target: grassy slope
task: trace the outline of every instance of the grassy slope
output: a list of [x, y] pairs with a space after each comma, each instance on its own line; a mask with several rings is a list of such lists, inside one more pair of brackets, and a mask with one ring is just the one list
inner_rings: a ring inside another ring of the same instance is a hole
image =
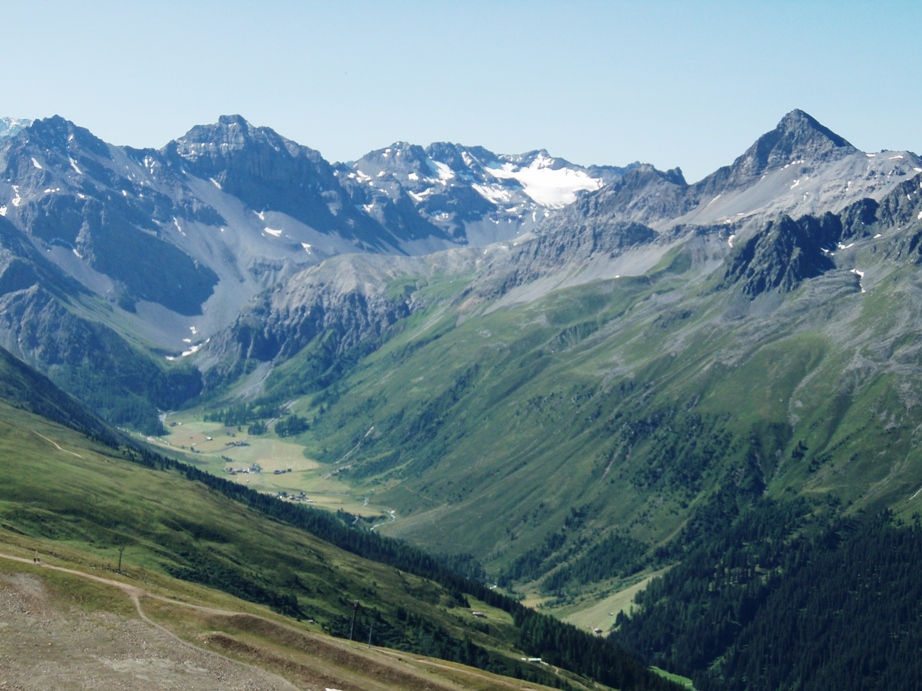
[[[815, 279], [784, 298], [766, 296], [751, 303], [731, 290], [714, 290], [715, 279], [695, 277], [692, 263], [674, 258], [643, 278], [605, 281], [558, 291], [535, 303], [493, 310], [486, 304], [438, 305], [407, 320], [398, 334], [362, 360], [346, 379], [318, 396], [304, 398], [293, 410], [314, 419], [313, 431], [299, 437], [309, 455], [333, 464], [359, 490], [398, 510], [398, 522], [381, 529], [436, 550], [470, 551], [496, 568], [541, 543], [546, 536], [560, 529], [575, 507], [584, 515], [576, 533], [590, 543], [615, 529], [653, 546], [671, 537], [720, 484], [737, 483], [757, 494], [763, 484], [777, 496], [800, 491], [863, 507], [889, 505], [910, 512], [909, 499], [922, 482], [912, 430], [918, 425], [916, 381], [919, 304], [914, 266], [878, 263], [880, 279], [868, 293], [860, 293], [854, 276], [843, 270]], [[302, 366], [297, 358], [274, 375], [281, 379]]]
[[[287, 524], [272, 519], [175, 472], [155, 471], [124, 459], [114, 447], [97, 441], [118, 436], [106, 428], [93, 440], [79, 431], [86, 422], [101, 426], [72, 399], [56, 389], [42, 376], [10, 357], [0, 361], [0, 377], [6, 397], [18, 407], [0, 400], [0, 468], [5, 479], [0, 488], [0, 528], [5, 549], [40, 553], [44, 559], [111, 574], [123, 548], [123, 570], [144, 583], [165, 587], [175, 599], [188, 600], [191, 587], [197, 600], [205, 590], [175, 581], [170, 575], [205, 584], [311, 622], [307, 630], [327, 629], [344, 635], [357, 602], [356, 636], [364, 639], [374, 622], [374, 641], [380, 644], [455, 659], [477, 659], [476, 665], [557, 686], [580, 685], [582, 680], [566, 671], [520, 662], [527, 651], [516, 649], [521, 627], [507, 614], [476, 601], [473, 605], [489, 612], [486, 620], [472, 617], [462, 595], [429, 580], [348, 553]], [[213, 635], [207, 641], [242, 657], [263, 655], [249, 644]], [[440, 667], [452, 678], [475, 676], [472, 687], [497, 687], [485, 674], [457, 671], [460, 667], [447, 662]], [[241, 634], [239, 621], [232, 619], [217, 627], [211, 620], [196, 625]], [[285, 648], [259, 625], [255, 632], [244, 626], [243, 635], [270, 638], [269, 645]], [[74, 427], [66, 427], [29, 411], [45, 410]], [[289, 646], [305, 647], [303, 639], [284, 634]], [[634, 665], [629, 674], [641, 673], [650, 684], [655, 678]], [[278, 653], [267, 657], [288, 669]], [[253, 604], [241, 611], [266, 610]]]
[[467, 609], [452, 607], [447, 591], [425, 580], [351, 555], [299, 531], [269, 520], [205, 488], [168, 473], [154, 472], [115, 457], [110, 450], [88, 441], [80, 434], [0, 403], [0, 454], [5, 482], [0, 490], [0, 526], [42, 541], [42, 552], [69, 548], [81, 554], [83, 563], [116, 567], [119, 546], [125, 546], [125, 568], [162, 573], [180, 567], [194, 567], [203, 561], [239, 568], [244, 575], [267, 588], [295, 592], [304, 611], [320, 625], [351, 614], [352, 602], [392, 615], [397, 606], [436, 622], [453, 634], [515, 658], [521, 655], [511, 648], [512, 627], [490, 627], [500, 637], [487, 635], [476, 629]]
[[[148, 663], [146, 682], [151, 688], [173, 688], [167, 675], [148, 676], [152, 670], [170, 671], [170, 661], [181, 670], [189, 661], [189, 649], [178, 646], [164, 648], [149, 637], [143, 650], [133, 650], [128, 661], [122, 662], [116, 647], [105, 644], [107, 637], [121, 635], [127, 624], [137, 616], [128, 594], [112, 584], [90, 580], [101, 577], [145, 592], [138, 600], [146, 617], [197, 647], [227, 659], [246, 663], [288, 680], [298, 688], [315, 688], [319, 685], [382, 691], [404, 689], [504, 691], [520, 687], [521, 683], [483, 671], [448, 662], [332, 638], [315, 632], [315, 627], [295, 623], [264, 608], [133, 565], [126, 566], [123, 574], [116, 574], [82, 550], [38, 540], [0, 529], [0, 552], [28, 560], [39, 552], [43, 565], [37, 566], [0, 557], [0, 593], [9, 598], [10, 586], [27, 585], [31, 610], [40, 604], [41, 632], [54, 638], [35, 660], [36, 630], [29, 608], [15, 620], [16, 626], [7, 629], [0, 649], [14, 657], [5, 670], [7, 681], [35, 681], [37, 668], [50, 666], [70, 684], [83, 683], [92, 686], [117, 676], [121, 662], [127, 683], [138, 683], [130, 673], [131, 663], [141, 666]], [[71, 627], [93, 637], [90, 641], [69, 640]], [[217, 677], [217, 687], [224, 688], [222, 676]], [[87, 632], [87, 621], [98, 623]], [[48, 567], [67, 568], [69, 574]], [[531, 688], [546, 688], [532, 681]]]

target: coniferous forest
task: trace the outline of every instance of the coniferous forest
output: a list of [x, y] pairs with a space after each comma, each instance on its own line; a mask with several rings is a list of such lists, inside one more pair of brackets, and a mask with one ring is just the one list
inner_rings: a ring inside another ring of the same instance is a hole
[[811, 530], [808, 517], [798, 516], [795, 506], [767, 502], [739, 516], [726, 530], [703, 541], [686, 558], [637, 597], [638, 612], [620, 617], [613, 639], [652, 663], [692, 678], [697, 689], [709, 691], [775, 690], [779, 689], [863, 691], [919, 688], [922, 668], [922, 525], [917, 519], [906, 525], [887, 513], [840, 521], [827, 529]]

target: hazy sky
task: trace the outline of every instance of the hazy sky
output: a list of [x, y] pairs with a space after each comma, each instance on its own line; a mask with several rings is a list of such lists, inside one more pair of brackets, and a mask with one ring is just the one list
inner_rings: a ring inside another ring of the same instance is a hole
[[579, 164], [623, 164], [640, 159], [662, 168], [681, 167], [690, 182], [731, 161], [792, 108], [801, 108], [863, 150], [909, 149], [922, 154], [922, 87], [918, 78], [922, 59], [922, 2], [759, 2], [755, 0], [659, 2], [530, 1], [396, 2], [191, 0], [30, 2], [0, 0], [2, 22], [0, 115], [34, 118], [60, 114], [112, 143], [159, 147], [197, 124], [215, 122], [220, 114], [236, 113], [321, 152], [328, 160], [350, 160], [400, 139], [425, 145], [440, 140], [482, 145], [498, 153], [519, 153], [541, 147]]

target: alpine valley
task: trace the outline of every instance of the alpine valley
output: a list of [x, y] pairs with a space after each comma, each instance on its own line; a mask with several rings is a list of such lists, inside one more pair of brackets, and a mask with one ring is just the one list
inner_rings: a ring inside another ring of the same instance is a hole
[[[908, 151], [864, 152], [797, 109], [732, 162], [696, 183], [646, 164], [582, 167], [539, 151], [510, 156], [459, 144], [395, 144], [348, 163], [328, 163], [319, 153], [233, 115], [194, 129], [158, 150], [112, 146], [59, 116], [34, 122], [0, 118], [0, 344], [43, 376], [4, 354], [20, 383], [6, 397], [20, 430], [34, 428], [33, 414], [84, 436], [85, 451], [172, 479], [133, 481], [180, 495], [192, 480], [285, 524], [258, 530], [325, 556], [344, 548], [350, 572], [377, 568], [348, 561], [367, 557], [416, 578], [426, 606], [407, 600], [389, 575], [377, 574], [381, 600], [400, 603], [401, 614], [377, 603], [388, 631], [410, 616], [467, 641], [463, 656], [447, 643], [442, 657], [496, 671], [569, 687], [653, 688], [665, 682], [613, 650], [690, 679], [698, 689], [916, 688], [922, 675], [922, 594], [914, 574], [922, 554], [922, 449], [922, 159]], [[170, 513], [156, 530], [135, 518], [118, 524], [148, 551], [141, 566], [293, 614], [315, 612], [328, 631], [341, 634], [349, 604], [342, 597], [324, 609], [307, 561], [287, 570], [224, 526], [221, 505], [202, 503], [196, 533]], [[48, 529], [54, 505], [14, 506], [27, 492], [0, 492], [0, 512], [21, 538], [99, 543], [116, 538], [100, 529], [68, 537]], [[451, 618], [466, 596], [505, 614], [508, 628], [464, 633]], [[201, 536], [161, 555], [152, 532]], [[581, 637], [506, 596], [614, 641]], [[518, 666], [516, 655], [540, 652], [555, 668]], [[365, 587], [343, 581], [350, 600]], [[93, 481], [116, 493], [114, 479]]]

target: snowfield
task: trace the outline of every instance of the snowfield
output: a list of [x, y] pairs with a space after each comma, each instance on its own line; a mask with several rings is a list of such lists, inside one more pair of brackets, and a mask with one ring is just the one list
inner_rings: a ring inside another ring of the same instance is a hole
[[522, 186], [523, 190], [533, 201], [541, 206], [553, 209], [559, 209], [572, 203], [579, 192], [598, 190], [603, 184], [600, 179], [593, 178], [584, 172], [563, 168], [554, 169], [550, 167], [555, 160], [540, 154], [528, 167], [520, 168], [509, 162], [503, 164], [499, 167], [485, 167], [486, 172], [499, 179], [514, 179]]

